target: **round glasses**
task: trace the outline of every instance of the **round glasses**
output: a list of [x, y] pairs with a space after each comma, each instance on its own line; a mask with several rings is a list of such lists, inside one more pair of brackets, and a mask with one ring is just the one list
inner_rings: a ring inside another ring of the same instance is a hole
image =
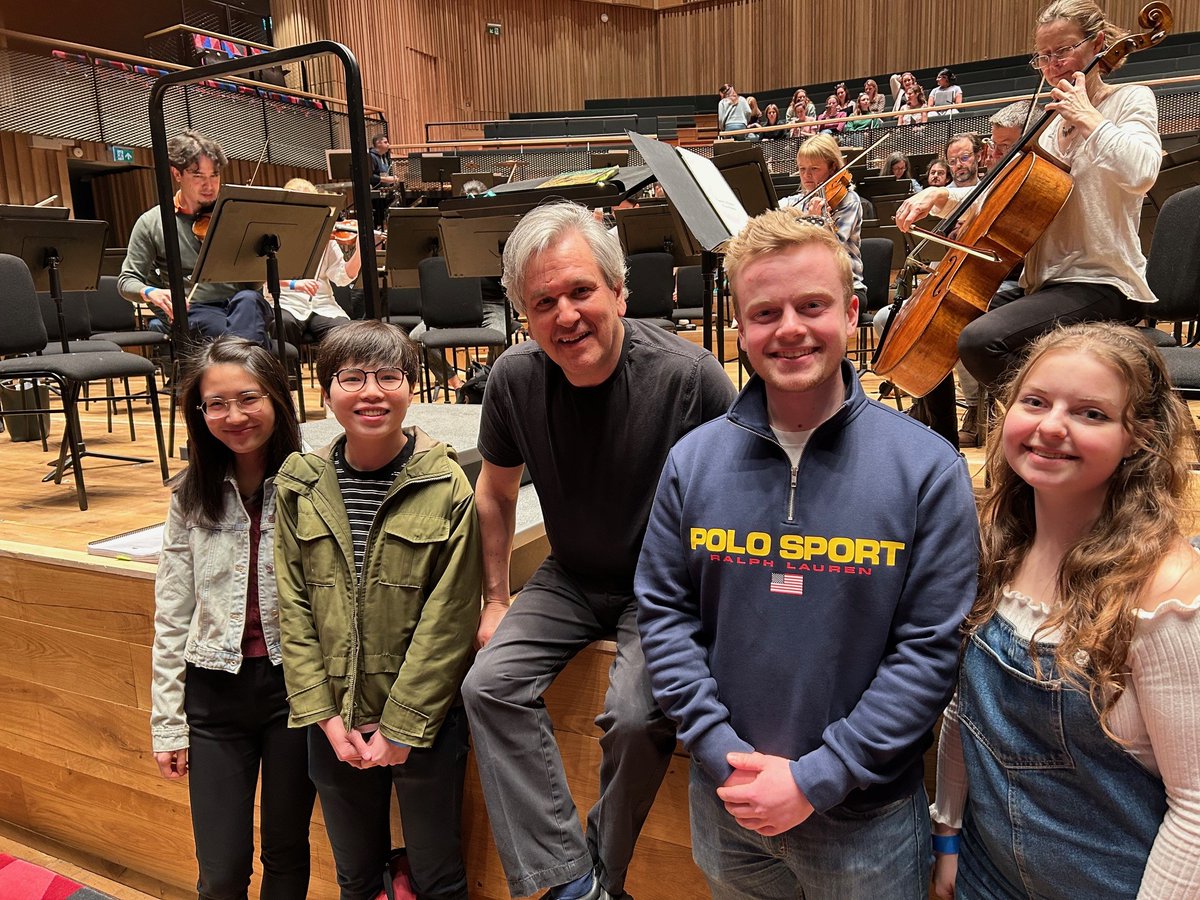
[[1094, 34], [1085, 37], [1076, 43], [1067, 47], [1060, 48], [1045, 54], [1034, 54], [1029, 61], [1031, 68], [1041, 71], [1048, 67], [1052, 64], [1063, 60], [1072, 52], [1095, 37]]
[[385, 391], [394, 391], [400, 389], [406, 381], [405, 373], [402, 369], [395, 367], [382, 367], [373, 371], [356, 368], [345, 368], [334, 373], [334, 378], [342, 389], [351, 393], [360, 391], [367, 384], [367, 376], [373, 375], [379, 388]]
[[259, 411], [267, 395], [256, 393], [245, 393], [238, 397], [230, 398], [214, 398], [199, 404], [198, 408], [207, 419], [214, 420], [224, 419], [229, 415], [235, 405], [244, 413], [250, 414]]

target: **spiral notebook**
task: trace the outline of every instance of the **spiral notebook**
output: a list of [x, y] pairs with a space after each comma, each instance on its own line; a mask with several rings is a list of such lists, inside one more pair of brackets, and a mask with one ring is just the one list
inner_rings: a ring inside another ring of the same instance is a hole
[[88, 554], [125, 560], [151, 562], [158, 561], [162, 547], [165, 523], [159, 523], [154, 525], [89, 542], [88, 547]]

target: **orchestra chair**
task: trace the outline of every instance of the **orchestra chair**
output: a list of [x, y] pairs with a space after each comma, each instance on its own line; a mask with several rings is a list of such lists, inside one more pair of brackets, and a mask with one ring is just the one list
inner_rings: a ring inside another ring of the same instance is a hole
[[402, 328], [406, 333], [410, 333], [422, 320], [422, 295], [420, 287], [388, 287], [386, 292], [387, 314], [384, 321]]
[[[502, 352], [508, 343], [508, 335], [504, 332], [484, 327], [482, 290], [479, 278], [451, 278], [444, 257], [431, 257], [420, 261], [418, 269], [421, 303], [421, 317], [426, 329], [415, 339], [421, 348], [422, 362], [423, 397], [433, 398], [434, 388], [428, 366], [429, 352], [442, 352], [448, 349], [454, 351], [453, 368], [457, 360], [457, 350], [484, 347]], [[445, 402], [450, 402], [448, 388], [444, 393]]]
[[704, 284], [702, 267], [697, 265], [679, 267], [676, 272], [676, 304], [671, 314], [671, 320], [677, 324], [682, 320], [686, 320], [699, 327], [703, 319], [703, 302]]
[[38, 296], [29, 270], [21, 258], [0, 253], [0, 319], [7, 323], [0, 331], [0, 369], [0, 378], [48, 380], [60, 399], [60, 407], [27, 408], [29, 414], [62, 414], [66, 423], [53, 479], [58, 484], [68, 464], [73, 472], [78, 504], [81, 511], [88, 508], [82, 458], [90, 454], [84, 447], [78, 412], [78, 403], [82, 387], [92, 381], [146, 377], [146, 393], [109, 398], [115, 400], [148, 399], [153, 416], [160, 467], [163, 483], [169, 478], [155, 378], [157, 369], [149, 359], [117, 349], [85, 352], [47, 353], [48, 334], [39, 309]]
[[859, 306], [856, 348], [847, 355], [856, 361], [860, 372], [866, 370], [875, 348], [874, 314], [889, 304], [891, 264], [894, 247], [891, 238], [865, 238], [861, 242], [861, 252], [863, 264], [863, 280], [867, 290], [867, 303]]
[[625, 318], [636, 319], [672, 332], [677, 329], [672, 316], [675, 310], [675, 287], [674, 260], [672, 254], [664, 252], [634, 253], [627, 257], [627, 290]]
[[[1148, 307], [1147, 326], [1138, 329], [1160, 348], [1183, 345], [1184, 324], [1188, 323], [1188, 347], [1200, 340], [1197, 323], [1200, 318], [1200, 185], [1174, 194], [1165, 201], [1158, 215], [1147, 260], [1146, 279], [1158, 302]], [[1158, 322], [1174, 322], [1173, 336], [1156, 327]]]

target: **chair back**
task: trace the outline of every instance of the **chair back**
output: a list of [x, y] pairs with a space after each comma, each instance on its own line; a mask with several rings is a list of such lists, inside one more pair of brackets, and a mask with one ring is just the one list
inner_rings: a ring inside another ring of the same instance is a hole
[[703, 272], [702, 267], [697, 265], [679, 267], [676, 274], [676, 288], [677, 308], [686, 309], [702, 308], [704, 287]]
[[0, 254], [0, 320], [4, 323], [0, 330], [0, 356], [39, 352], [45, 349], [49, 338], [39, 306], [38, 299], [31, 273], [21, 258], [7, 254]]
[[631, 254], [626, 260], [628, 269], [627, 279], [628, 293], [626, 299], [626, 317], [634, 319], [643, 318], [670, 319], [674, 306], [674, 275], [672, 254], [663, 252]]
[[1176, 193], [1168, 198], [1159, 212], [1147, 261], [1146, 279], [1159, 302], [1145, 306], [1146, 315], [1160, 321], [1189, 321], [1200, 318], [1200, 185]]
[[[93, 332], [87, 302], [87, 292], [79, 291], [63, 291], [62, 310], [67, 332], [66, 340], [88, 340]], [[50, 341], [60, 341], [62, 336], [60, 331], [57, 308], [49, 292], [38, 292], [37, 297], [44, 325]]]
[[874, 203], [869, 198], [860, 198], [864, 220], [875, 220], [877, 215]]
[[124, 298], [117, 288], [118, 278], [114, 276], [100, 276], [96, 291], [87, 294], [87, 308], [90, 316], [91, 328], [94, 333], [130, 332], [139, 330], [134, 305]]
[[892, 238], [866, 238], [861, 241], [861, 250], [863, 265], [863, 280], [867, 288], [868, 296], [866, 308], [862, 311], [874, 312], [888, 305], [891, 264], [894, 248]]
[[428, 329], [480, 327], [483, 320], [482, 295], [479, 278], [453, 278], [449, 276], [445, 259], [441, 257], [430, 257], [420, 261], [418, 269], [421, 301], [421, 317]]
[[404, 287], [388, 287], [387, 292], [387, 307], [389, 316], [413, 316], [420, 317], [422, 309], [422, 288]]

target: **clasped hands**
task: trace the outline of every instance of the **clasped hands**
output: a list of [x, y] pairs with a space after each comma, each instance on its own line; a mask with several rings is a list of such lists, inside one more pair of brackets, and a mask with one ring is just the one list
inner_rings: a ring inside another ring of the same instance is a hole
[[733, 752], [727, 755], [727, 761], [735, 770], [717, 791], [718, 797], [740, 826], [766, 836], [776, 836], [804, 822], [815, 811], [792, 777], [789, 760], [756, 752], [748, 753]]
[[[398, 746], [372, 731], [365, 733], [358, 727], [347, 731], [340, 717], [334, 716], [318, 723], [332, 747], [338, 759], [356, 768], [364, 769], [376, 766], [400, 765], [407, 761], [411, 748], [407, 746]], [[374, 730], [374, 725], [366, 727]]]

